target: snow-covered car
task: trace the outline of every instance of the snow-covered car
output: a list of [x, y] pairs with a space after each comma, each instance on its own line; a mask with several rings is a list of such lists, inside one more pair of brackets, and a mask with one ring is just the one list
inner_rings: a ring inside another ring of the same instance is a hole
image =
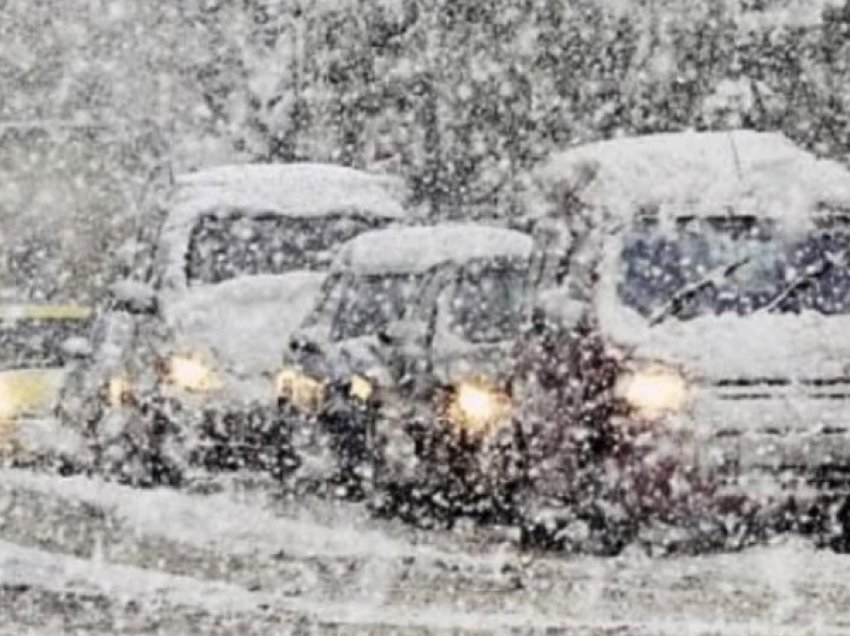
[[[781, 492], [799, 497], [819, 486], [846, 490], [850, 459], [850, 173], [838, 163], [814, 157], [779, 134], [743, 131], [665, 134], [600, 142], [578, 147], [552, 157], [536, 176], [546, 213], [574, 221], [585, 230], [576, 232], [563, 296], [547, 308], [565, 324], [573, 324], [581, 315], [592, 322], [605, 347], [624, 367], [614, 393], [629, 407], [628, 421], [642, 423], [637, 440], [654, 463], [670, 457], [723, 491], [751, 496]], [[539, 484], [555, 483], [540, 473]]]
[[480, 438], [485, 431], [510, 429], [511, 399], [509, 391], [515, 341], [532, 314], [534, 280], [541, 268], [531, 235], [502, 227], [465, 223], [387, 229], [364, 233], [343, 246], [325, 283], [320, 301], [305, 323], [292, 337], [278, 386], [283, 417], [299, 420], [304, 430], [295, 434], [308, 476], [312, 470], [357, 492], [367, 483], [408, 483], [420, 474], [418, 445], [437, 432], [471, 440]]
[[[25, 461], [41, 452], [40, 446], [45, 443], [54, 449], [61, 449], [63, 444], [73, 444], [77, 438], [72, 431], [63, 431], [55, 424], [54, 411], [69, 369], [76, 360], [88, 353], [88, 340], [92, 311], [90, 307], [72, 304], [17, 303], [0, 305], [0, 458], [14, 462]], [[73, 453], [73, 447], [64, 449]]]
[[[138, 253], [151, 255], [147, 281], [122, 281], [113, 286], [110, 304], [97, 324], [93, 362], [66, 393], [62, 409], [68, 419], [85, 422], [94, 432], [102, 461], [126, 473], [128, 479], [176, 481], [183, 472], [186, 448], [197, 449], [203, 463], [237, 465], [269, 446], [261, 433], [247, 433], [242, 429], [269, 426], [262, 416], [275, 401], [274, 379], [288, 335], [302, 320], [314, 302], [336, 246], [362, 232], [404, 219], [402, 189], [397, 179], [333, 165], [299, 163], [280, 165], [243, 165], [218, 167], [178, 177], [164, 204], [164, 217], [150, 235], [150, 244], [137, 246]], [[159, 447], [176, 441], [181, 442], [168, 461]], [[155, 461], [175, 464], [155, 468], [143, 464]]]

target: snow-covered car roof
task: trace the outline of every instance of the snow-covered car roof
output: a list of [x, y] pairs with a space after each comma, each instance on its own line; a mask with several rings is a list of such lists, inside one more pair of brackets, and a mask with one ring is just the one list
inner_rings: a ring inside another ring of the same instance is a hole
[[341, 249], [333, 265], [333, 271], [352, 271], [358, 274], [409, 273], [421, 272], [445, 263], [461, 263], [484, 258], [529, 258], [533, 249], [533, 242], [530, 236], [514, 230], [469, 223], [449, 223], [440, 225], [382, 229], [366, 232], [347, 242]]
[[269, 214], [298, 217], [318, 217], [333, 214], [349, 214], [396, 219], [404, 216], [402, 180], [388, 175], [379, 175], [337, 165], [314, 163], [293, 163], [289, 164], [260, 164], [226, 165], [178, 176], [170, 214], [173, 223], [178, 216], [182, 220], [218, 210], [225, 211], [238, 210], [244, 214]]
[[799, 148], [781, 134], [736, 130], [732, 131], [668, 133], [611, 140], [579, 146], [554, 155], [534, 176], [548, 206], [553, 202], [574, 198], [589, 208], [616, 219], [643, 213], [676, 216], [684, 215], [711, 216], [733, 213], [785, 218], [805, 217], [821, 210], [850, 207], [850, 172], [837, 162], [818, 158]]

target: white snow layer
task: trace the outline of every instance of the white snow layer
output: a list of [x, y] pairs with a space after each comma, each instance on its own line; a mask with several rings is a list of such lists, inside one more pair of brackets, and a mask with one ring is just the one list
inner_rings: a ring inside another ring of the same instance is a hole
[[243, 375], [252, 375], [274, 371], [280, 366], [290, 333], [300, 324], [310, 310], [325, 277], [324, 273], [300, 271], [282, 275], [263, 275], [242, 277], [217, 284], [190, 288], [166, 297], [164, 311], [167, 323], [174, 329], [175, 347], [189, 349], [182, 353], [205, 353], [221, 363], [222, 367]]
[[261, 164], [227, 165], [178, 176], [173, 216], [194, 216], [215, 209], [236, 209], [244, 213], [270, 213], [296, 217], [323, 216], [335, 213], [348, 213], [387, 218], [401, 218], [405, 214], [402, 206], [403, 186], [399, 179], [386, 175], [377, 175], [342, 166], [313, 163], [294, 163], [290, 164]]
[[850, 207], [850, 173], [836, 161], [819, 159], [797, 147], [782, 134], [735, 130], [736, 131], [669, 133], [611, 140], [579, 146], [554, 155], [535, 175], [544, 196], [558, 203], [569, 194], [599, 214], [626, 219], [640, 212], [657, 212], [663, 215], [722, 215], [730, 212], [784, 218], [806, 216], [823, 207]]
[[350, 168], [328, 164], [293, 163], [289, 164], [262, 164], [228, 165], [179, 176], [170, 200], [168, 214], [161, 233], [158, 256], [165, 286], [185, 287], [185, 260], [192, 229], [200, 216], [205, 214], [238, 212], [244, 215], [271, 214], [285, 216], [315, 218], [336, 214], [344, 214], [387, 219], [402, 219], [405, 214], [402, 180], [389, 176], [372, 174]]
[[333, 266], [334, 271], [354, 271], [362, 274], [407, 273], [423, 272], [430, 268], [447, 263], [464, 263], [475, 259], [496, 258], [528, 259], [534, 246], [530, 236], [520, 232], [502, 228], [463, 223], [450, 223], [437, 225], [401, 228], [391, 228], [366, 232], [348, 242], [341, 250]]
[[[710, 634], [792, 636], [846, 634], [850, 625], [845, 611], [847, 557], [815, 549], [799, 539], [733, 554], [655, 560], [631, 552], [614, 559], [520, 556], [509, 551], [488, 555], [478, 552], [442, 549], [442, 543], [414, 543], [344, 516], [319, 523], [306, 517], [289, 519], [262, 507], [237, 503], [225, 495], [202, 497], [171, 491], [142, 491], [78, 477], [65, 479], [13, 470], [0, 470], [0, 490], [33, 494], [16, 500], [15, 506], [30, 506], [30, 502], [61, 501], [74, 511], [76, 501], [106, 513], [106, 519], [117, 518], [128, 542], [139, 541], [139, 550], [148, 550], [160, 538], [183, 545], [259, 561], [281, 551], [307, 565], [319, 556], [354, 558], [364, 567], [359, 589], [349, 589], [344, 599], [321, 588], [325, 580], [318, 579], [297, 598], [283, 593], [288, 581], [254, 592], [237, 584], [206, 578], [194, 578], [110, 562], [108, 550], [88, 560], [0, 541], [0, 582], [74, 593], [102, 592], [113, 598], [139, 600], [142, 607], [195, 606], [217, 613], [248, 611], [257, 607], [349, 625], [380, 625], [389, 633], [404, 627], [501, 633], [509, 629], [556, 630], [560, 633]], [[511, 571], [523, 573], [524, 588], [515, 589], [488, 587], [508, 564]], [[483, 589], [444, 574], [455, 567], [468, 568], [467, 574], [481, 578]], [[500, 600], [498, 607], [484, 598], [495, 593]], [[415, 587], [407, 586], [405, 573], [413, 574]], [[406, 556], [412, 569], [403, 569], [399, 560]], [[411, 597], [391, 593], [396, 585]], [[12, 524], [16, 516], [14, 507], [7, 509]], [[419, 589], [429, 585], [445, 590]]]

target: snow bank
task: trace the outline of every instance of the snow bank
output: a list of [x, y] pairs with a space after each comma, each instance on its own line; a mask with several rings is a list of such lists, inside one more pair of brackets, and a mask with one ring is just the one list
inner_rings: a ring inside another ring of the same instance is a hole
[[561, 201], [570, 194], [594, 211], [621, 220], [642, 212], [664, 215], [692, 215], [755, 214], [781, 218], [796, 218], [814, 213], [824, 206], [836, 208], [850, 208], [850, 173], [837, 162], [820, 159], [798, 148], [782, 134], [738, 130], [734, 131], [670, 133], [611, 140], [576, 147], [554, 155], [536, 174], [537, 183], [549, 201]]
[[441, 264], [453, 262], [461, 263], [476, 259], [500, 257], [526, 259], [530, 257], [533, 247], [533, 240], [527, 235], [517, 231], [495, 227], [459, 223], [421, 227], [395, 228], [366, 232], [348, 242], [341, 250], [333, 266], [336, 271], [355, 271], [362, 274], [395, 272], [402, 273], [422, 272]]
[[361, 521], [348, 517], [343, 524], [333, 526], [317, 523], [308, 510], [297, 518], [282, 517], [268, 509], [236, 502], [230, 494], [199, 496], [166, 489], [140, 490], [84, 477], [61, 478], [11, 469], [0, 469], [0, 480], [4, 487], [41, 493], [110, 510], [137, 535], [165, 537], [179, 544], [201, 546], [231, 555], [264, 553], [271, 555], [281, 550], [300, 557], [337, 556], [395, 558], [407, 556], [464, 559], [462, 552], [415, 545], [366, 526]]
[[104, 591], [111, 597], [146, 602], [152, 601], [166, 606], [185, 605], [204, 608], [216, 613], [254, 610], [266, 599], [236, 586], [214, 581], [206, 581], [129, 566], [93, 561], [24, 547], [0, 540], [0, 583], [7, 585], [26, 585], [56, 592], [81, 594]]

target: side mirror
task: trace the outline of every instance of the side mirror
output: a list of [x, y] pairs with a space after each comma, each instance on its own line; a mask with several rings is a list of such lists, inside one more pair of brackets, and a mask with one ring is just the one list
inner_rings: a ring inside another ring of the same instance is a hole
[[318, 344], [311, 339], [306, 337], [295, 335], [290, 337], [289, 342], [289, 350], [294, 353], [297, 352], [301, 352], [312, 355], [316, 355], [321, 353], [321, 349]]
[[383, 329], [378, 332], [377, 336], [380, 342], [388, 345], [392, 344], [409, 343], [415, 342], [421, 339], [426, 335], [427, 329], [427, 325], [424, 321], [418, 320], [400, 320], [391, 322]]
[[113, 284], [109, 290], [110, 296], [114, 308], [134, 314], [143, 314], [147, 315], [156, 313], [158, 306], [156, 291], [149, 284], [131, 280], [126, 280]]
[[91, 342], [87, 338], [81, 337], [72, 337], [63, 341], [60, 346], [63, 353], [71, 358], [80, 359], [86, 358], [91, 355], [93, 350]]

